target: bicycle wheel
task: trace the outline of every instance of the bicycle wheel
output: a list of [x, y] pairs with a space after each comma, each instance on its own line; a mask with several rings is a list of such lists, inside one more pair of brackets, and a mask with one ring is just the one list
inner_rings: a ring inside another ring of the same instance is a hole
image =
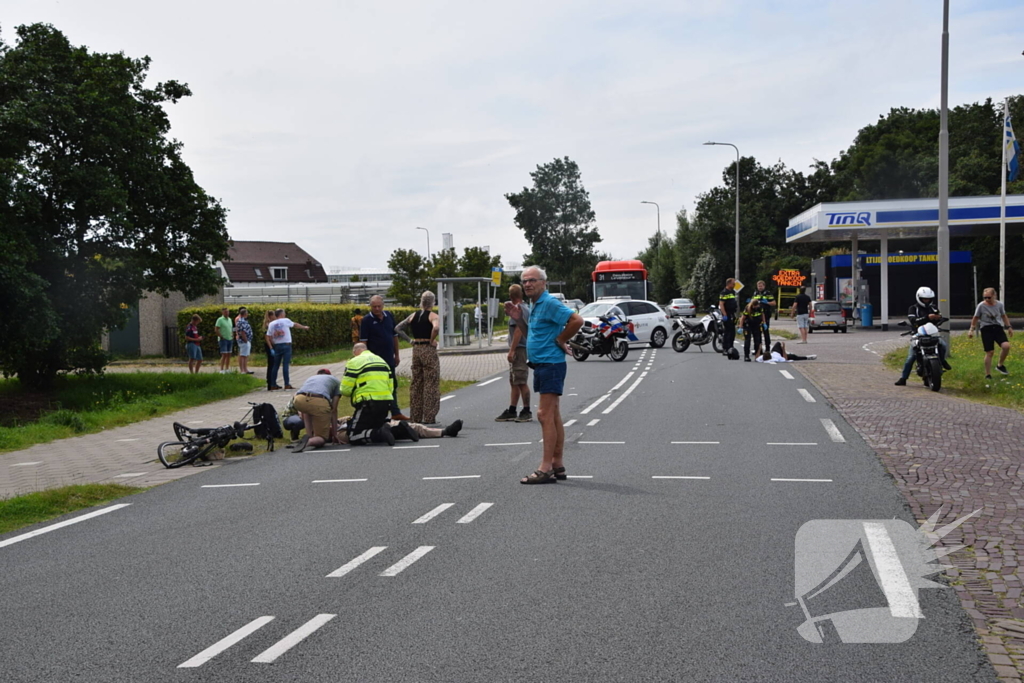
[[177, 440], [183, 442], [188, 440], [190, 431], [189, 428], [177, 422], [173, 422], [173, 429], [175, 436]]
[[161, 443], [158, 447], [158, 456], [162, 464], [167, 468], [176, 468], [191, 463], [203, 454], [204, 450], [203, 446], [194, 442], [167, 442]]

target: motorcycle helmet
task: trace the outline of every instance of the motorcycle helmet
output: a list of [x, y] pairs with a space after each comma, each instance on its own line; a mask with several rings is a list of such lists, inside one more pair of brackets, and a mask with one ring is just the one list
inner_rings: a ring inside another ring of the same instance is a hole
[[916, 299], [919, 305], [926, 305], [922, 299], [929, 299], [934, 302], [935, 296], [934, 291], [930, 288], [926, 286], [922, 286], [917, 290], [916, 295]]

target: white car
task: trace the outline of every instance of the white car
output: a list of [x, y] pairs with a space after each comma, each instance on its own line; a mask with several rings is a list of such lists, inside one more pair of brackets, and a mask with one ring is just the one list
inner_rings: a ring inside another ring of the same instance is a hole
[[665, 312], [654, 303], [649, 301], [628, 299], [601, 299], [585, 306], [578, 312], [584, 319], [585, 324], [594, 325], [599, 324], [599, 316], [613, 314], [632, 324], [634, 334], [638, 339], [638, 343], [646, 343], [655, 348], [661, 348], [666, 343], [672, 324]]
[[671, 300], [667, 307], [669, 314], [673, 317], [696, 317], [696, 309], [694, 304], [690, 299], [684, 298], [678, 298]]

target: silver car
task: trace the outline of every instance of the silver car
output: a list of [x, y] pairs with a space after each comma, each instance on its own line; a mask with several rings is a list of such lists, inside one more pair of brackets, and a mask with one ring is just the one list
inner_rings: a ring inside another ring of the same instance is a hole
[[833, 300], [822, 300], [820, 301], [812, 301], [810, 306], [808, 332], [830, 329], [834, 332], [847, 332], [847, 320], [843, 309], [839, 301]]
[[675, 298], [666, 307], [669, 315], [673, 317], [696, 317], [696, 312], [695, 305], [690, 299], [684, 298]]

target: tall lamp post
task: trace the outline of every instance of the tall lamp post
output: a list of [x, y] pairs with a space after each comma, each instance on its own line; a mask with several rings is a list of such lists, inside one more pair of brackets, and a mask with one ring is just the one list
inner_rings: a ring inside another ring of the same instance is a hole
[[734, 278], [739, 281], [740, 274], [740, 246], [739, 215], [740, 211], [739, 194], [739, 176], [740, 154], [737, 146], [731, 143], [709, 141], [702, 144], [709, 145], [732, 146], [736, 151], [737, 158], [736, 163], [736, 178], [735, 189], [736, 197], [735, 220], [735, 237]]
[[428, 257], [428, 261], [432, 258], [430, 250], [429, 230], [425, 228], [417, 226], [416, 229], [420, 230], [424, 230], [426, 233], [427, 241]]
[[652, 204], [656, 206], [657, 212], [657, 243], [660, 248], [661, 235], [660, 232], [660, 206], [656, 202], [648, 201], [644, 200], [639, 203], [646, 204]]
[[[943, 28], [941, 40], [940, 97], [939, 161], [938, 178], [939, 220], [937, 234], [937, 250], [938, 270], [937, 274], [938, 296], [938, 306], [941, 316], [950, 318], [950, 272], [949, 261], [950, 239], [948, 219], [948, 166], [949, 162], [948, 139], [948, 66], [949, 44], [949, 0], [943, 0]], [[949, 334], [948, 330], [944, 330], [941, 335], [946, 342], [948, 349]], [[1004, 296], [1004, 292], [999, 293]]]

